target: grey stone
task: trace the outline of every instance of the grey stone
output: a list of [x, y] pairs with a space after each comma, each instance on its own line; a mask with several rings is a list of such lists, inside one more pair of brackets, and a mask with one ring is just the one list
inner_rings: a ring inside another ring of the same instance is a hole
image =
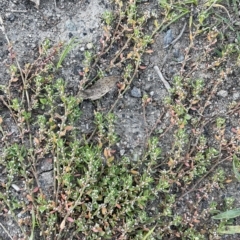
[[173, 40], [172, 30], [170, 28], [166, 33], [164, 37], [164, 47], [167, 47]]
[[132, 90], [131, 91], [131, 96], [137, 98], [141, 98], [142, 94], [141, 95], [141, 90], [138, 88], [134, 86]]
[[120, 150], [120, 154], [122, 157], [125, 153], [125, 150], [123, 149]]
[[182, 62], [184, 60], [184, 56], [182, 55], [181, 55], [177, 58], [177, 62]]
[[89, 50], [93, 48], [93, 43], [88, 43], [86, 46], [88, 50], [89, 48]]
[[235, 92], [234, 94], [233, 92], [233, 100], [238, 100], [240, 96], [240, 93], [239, 92]]
[[217, 96], [222, 97], [224, 98], [228, 96], [228, 92], [225, 90], [220, 90], [217, 94]]

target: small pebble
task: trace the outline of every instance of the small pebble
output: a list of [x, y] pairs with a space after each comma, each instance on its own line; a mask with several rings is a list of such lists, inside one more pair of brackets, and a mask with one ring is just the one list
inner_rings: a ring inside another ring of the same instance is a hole
[[181, 53], [179, 49], [175, 49], [173, 50], [173, 54], [174, 58], [178, 61], [176, 62], [182, 62], [184, 59], [184, 57]]
[[184, 56], [182, 55], [181, 55], [177, 58], [177, 62], [179, 63], [183, 61], [184, 60]]
[[15, 191], [19, 192], [20, 190], [20, 188], [15, 184], [10, 185], [12, 186], [12, 189], [13, 187]]
[[120, 150], [120, 154], [122, 157], [125, 153], [125, 150], [123, 149]]
[[7, 19], [9, 20], [7, 21], [13, 22], [14, 22], [14, 21], [16, 18], [14, 14], [10, 14]]
[[233, 92], [233, 100], [238, 100], [240, 96], [240, 93], [239, 92], [235, 92], [234, 94]]
[[174, 47], [173, 54], [174, 58], [179, 58], [180, 56], [180, 50], [175, 48]]
[[88, 50], [92, 49], [93, 47], [93, 43], [88, 43], [86, 46]]
[[225, 90], [220, 90], [217, 94], [217, 96], [223, 97], [224, 98], [228, 96], [228, 92]]
[[141, 96], [141, 90], [138, 88], [134, 86], [132, 90], [131, 91], [131, 96], [137, 98], [141, 98], [142, 94]]
[[164, 37], [164, 47], [167, 47], [173, 40], [172, 30], [170, 28], [166, 33], [166, 35]]
[[151, 98], [154, 94], [154, 91], [151, 91], [150, 94]]

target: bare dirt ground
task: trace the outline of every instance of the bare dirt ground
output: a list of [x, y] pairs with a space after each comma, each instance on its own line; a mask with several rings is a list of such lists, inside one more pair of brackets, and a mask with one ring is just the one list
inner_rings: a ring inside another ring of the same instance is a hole
[[[189, 31], [187, 26], [178, 42], [172, 48], [164, 48], [166, 36], [171, 29], [173, 40], [177, 37], [188, 20], [188, 15], [171, 25], [163, 32], [155, 35], [154, 42], [151, 47], [152, 53], [144, 55], [142, 62], [144, 69], [140, 70], [128, 90], [118, 102], [113, 111], [117, 118], [117, 122], [115, 128], [120, 140], [116, 148], [119, 156], [128, 155], [135, 161], [143, 154], [146, 143], [144, 139], [152, 132], [159, 137], [159, 146], [162, 150], [162, 159], [167, 159], [171, 150], [174, 139], [174, 129], [169, 129], [172, 120], [171, 111], [167, 111], [164, 100], [169, 94], [154, 67], [158, 67], [172, 87], [174, 75], [185, 72], [191, 72], [191, 77], [204, 79], [205, 84], [205, 92], [211, 92], [214, 82], [219, 78], [219, 74], [209, 67], [214, 61], [214, 53], [211, 59], [205, 59], [200, 62], [199, 58], [204, 58], [202, 51], [206, 46], [206, 39], [199, 38], [184, 67], [183, 62], [189, 42]], [[57, 9], [53, 1], [41, 0], [39, 9], [36, 9], [33, 2], [25, 0], [1, 0], [0, 5], [0, 13], [4, 21], [7, 34], [17, 55], [21, 65], [33, 61], [38, 53], [38, 46], [45, 38], [49, 38], [54, 44], [60, 41], [69, 41], [73, 36], [80, 39], [79, 46], [73, 50], [64, 62], [60, 75], [67, 83], [69, 93], [75, 95], [78, 90], [80, 78], [79, 72], [83, 70], [82, 62], [84, 49], [92, 50], [93, 46], [98, 48], [102, 34], [101, 16], [104, 11], [113, 9], [111, 3], [106, 0], [100, 1], [96, 0], [90, 1], [77, 0], [67, 1], [57, 1]], [[176, 213], [185, 217], [184, 221], [188, 222], [190, 226], [195, 224], [200, 232], [208, 239], [240, 239], [240, 234], [229, 236], [225, 235], [215, 238], [211, 230], [216, 223], [211, 220], [208, 213], [204, 215], [213, 200], [221, 206], [226, 198], [231, 197], [235, 198], [234, 208], [240, 207], [240, 186], [238, 182], [233, 180], [232, 161], [224, 161], [215, 168], [221, 167], [225, 171], [226, 179], [222, 188], [217, 182], [214, 189], [214, 183], [208, 184], [214, 171], [210, 172], [198, 185], [194, 186], [200, 178], [198, 178], [188, 185], [173, 185], [171, 191], [178, 196], [174, 208]], [[231, 72], [224, 77], [224, 81], [217, 88], [205, 109], [202, 120], [206, 122], [204, 126], [204, 133], [207, 138], [208, 144], [212, 146], [216, 145], [216, 126], [211, 120], [221, 117], [226, 118], [226, 139], [232, 139], [233, 130], [239, 128], [239, 110], [230, 113], [229, 104], [236, 101], [239, 105], [240, 94], [239, 68], [232, 69], [233, 59], [226, 59], [223, 65], [231, 67]], [[82, 115], [79, 127], [83, 133], [90, 134], [94, 129], [94, 123], [90, 121], [94, 115], [94, 110], [98, 109], [104, 111], [109, 110], [117, 97], [117, 89], [111, 91], [99, 100], [98, 105], [88, 100], [81, 103]], [[6, 84], [9, 79], [8, 70], [6, 66], [9, 62], [9, 53], [5, 36], [0, 31], [0, 85]], [[52, 164], [45, 160], [38, 166], [41, 171], [40, 180], [47, 191], [52, 188]], [[0, 221], [12, 236], [17, 236], [19, 230], [11, 217], [7, 217], [0, 213]], [[228, 32], [228, 28], [221, 25], [220, 27], [225, 35], [216, 48], [224, 44], [229, 44], [235, 41], [238, 36]], [[159, 7], [155, 1], [149, 1], [141, 4], [142, 11], [147, 10], [151, 11]], [[6, 116], [8, 126], [14, 136], [16, 129], [10, 117]], [[145, 93], [151, 98], [151, 103], [143, 108], [142, 98]], [[188, 113], [192, 116], [198, 116], [200, 110], [196, 106]], [[109, 73], [109, 75], [122, 75], [121, 67]], [[10, 239], [0, 227], [0, 239]], [[4, 117], [6, 113], [1, 103], [0, 115]], [[229, 154], [228, 149], [224, 149], [222, 155], [226, 158]], [[163, 239], [189, 239], [175, 236]], [[234, 225], [238, 225], [240, 221], [237, 217], [234, 221]], [[235, 14], [230, 12], [232, 18], [240, 19]], [[185, 167], [186, 171], [190, 167], [186, 160]], [[204, 97], [203, 102], [207, 102], [208, 93]], [[166, 163], [159, 167], [164, 170]], [[193, 191], [183, 195], [193, 187]], [[193, 131], [188, 125], [188, 132]], [[0, 182], [4, 178], [0, 174]], [[211, 163], [209, 169], [216, 163]], [[4, 170], [0, 166], [0, 173]], [[156, 204], [152, 209], [158, 208]], [[223, 14], [227, 13], [223, 9]]]

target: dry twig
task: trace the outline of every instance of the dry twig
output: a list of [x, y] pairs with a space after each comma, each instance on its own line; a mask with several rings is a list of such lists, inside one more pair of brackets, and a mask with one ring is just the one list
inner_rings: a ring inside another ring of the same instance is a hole
[[6, 233], [11, 240], [13, 240], [13, 239], [10, 234], [4, 226], [0, 223], [0, 225]]
[[163, 83], [165, 87], [168, 91], [170, 93], [171, 86], [169, 84], [164, 78], [158, 66], [154, 66], [154, 69], [157, 73], [160, 79]]

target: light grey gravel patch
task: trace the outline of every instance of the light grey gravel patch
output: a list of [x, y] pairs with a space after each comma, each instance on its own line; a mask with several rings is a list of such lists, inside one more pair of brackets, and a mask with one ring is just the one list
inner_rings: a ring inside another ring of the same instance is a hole
[[217, 94], [217, 96], [222, 97], [224, 98], [228, 96], [228, 92], [225, 90], [220, 90]]
[[117, 112], [115, 113], [117, 118], [121, 119], [121, 123], [117, 124], [116, 125], [115, 127], [116, 133], [122, 136], [121, 145], [121, 149], [126, 149], [130, 148], [135, 150], [137, 148], [135, 147], [143, 146], [144, 142], [143, 141], [145, 134], [145, 127], [142, 114], [137, 111], [125, 110], [127, 111]]
[[134, 86], [131, 91], [131, 96], [137, 98], [141, 98], [142, 97], [141, 90], [138, 88]]
[[97, 36], [101, 35], [102, 30], [101, 25], [101, 17], [104, 11], [106, 11], [106, 10], [103, 5], [100, 4], [100, 1], [96, 0], [94, 0], [89, 2], [84, 8], [84, 10], [80, 8], [77, 14], [76, 14], [70, 18], [67, 16], [62, 16], [61, 21], [56, 27], [60, 30], [59, 39], [64, 41], [68, 41], [69, 39], [69, 33], [70, 33], [75, 37], [79, 38], [82, 43], [87, 43], [91, 42], [96, 39]]

